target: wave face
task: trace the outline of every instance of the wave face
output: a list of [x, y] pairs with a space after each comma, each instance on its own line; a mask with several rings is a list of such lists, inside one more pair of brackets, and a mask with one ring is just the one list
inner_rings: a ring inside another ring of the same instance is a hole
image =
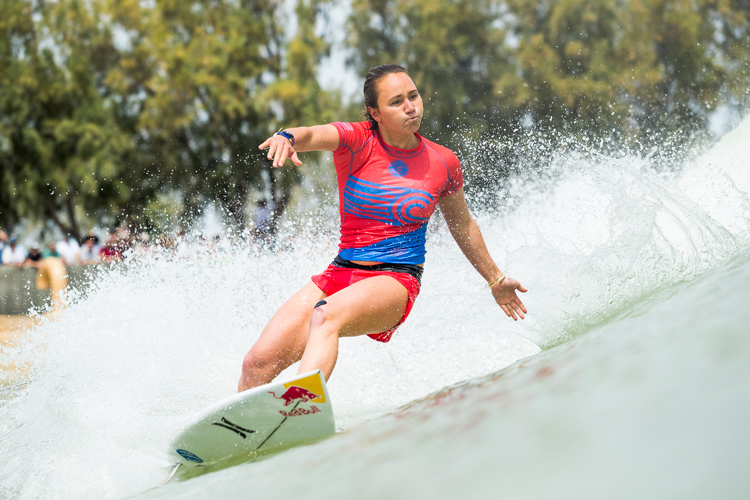
[[530, 290], [523, 298], [530, 316], [516, 324], [504, 316], [438, 220], [430, 224], [423, 290], [406, 325], [385, 345], [363, 338], [342, 340], [339, 361], [329, 385], [340, 433], [328, 440], [252, 464], [246, 464], [167, 486], [166, 444], [190, 415], [235, 390], [242, 358], [277, 307], [333, 258], [337, 248], [333, 230], [308, 221], [309, 230], [298, 230], [273, 254], [225, 239], [222, 248], [179, 246], [174, 252], [143, 255], [99, 275], [85, 293], [71, 293], [63, 318], [30, 332], [27, 342], [7, 354], [32, 366], [30, 378], [0, 390], [0, 498], [289, 498], [398, 498], [503, 495], [514, 498], [664, 498], [747, 497], [750, 489], [741, 477], [748, 463], [748, 393], [750, 342], [745, 332], [750, 321], [750, 148], [748, 119], [706, 154], [673, 173], [640, 157], [561, 156], [543, 176], [511, 179], [514, 209], [503, 215], [476, 215], [491, 252], [506, 273], [517, 278]]

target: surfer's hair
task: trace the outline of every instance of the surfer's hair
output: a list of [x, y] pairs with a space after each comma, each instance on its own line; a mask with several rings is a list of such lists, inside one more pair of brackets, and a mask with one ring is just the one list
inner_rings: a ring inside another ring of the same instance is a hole
[[378, 109], [378, 99], [379, 95], [377, 85], [385, 77], [390, 74], [404, 73], [410, 76], [408, 72], [404, 67], [394, 64], [385, 64], [371, 68], [366, 76], [363, 88], [365, 109], [364, 107], [363, 115], [369, 123], [369, 130], [378, 130], [378, 123], [374, 119], [368, 109], [373, 108]]

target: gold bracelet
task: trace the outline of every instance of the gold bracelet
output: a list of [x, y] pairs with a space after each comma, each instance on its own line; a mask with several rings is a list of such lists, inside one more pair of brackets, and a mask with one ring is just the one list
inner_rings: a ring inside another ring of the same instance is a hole
[[489, 288], [492, 289], [504, 280], [506, 276], [501, 272], [500, 276], [495, 280], [492, 282], [488, 284]]

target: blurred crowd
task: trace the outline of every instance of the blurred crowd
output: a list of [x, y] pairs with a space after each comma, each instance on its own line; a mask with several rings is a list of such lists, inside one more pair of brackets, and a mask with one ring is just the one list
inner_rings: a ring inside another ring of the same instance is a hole
[[125, 249], [146, 244], [148, 240], [147, 236], [135, 237], [124, 227], [110, 232], [105, 242], [101, 244], [99, 238], [93, 232], [88, 234], [81, 243], [76, 239], [72, 237], [62, 239], [56, 242], [48, 242], [44, 245], [34, 242], [28, 249], [18, 241], [18, 236], [14, 234], [9, 235], [0, 228], [0, 264], [20, 267], [38, 267], [43, 259], [50, 257], [60, 258], [66, 266], [83, 265], [93, 265], [114, 262], [122, 260]]
[[[218, 235], [211, 237], [200, 235], [189, 236], [184, 230], [158, 235], [152, 239], [147, 232], [134, 232], [124, 225], [115, 230], [110, 230], [103, 242], [92, 230], [80, 241], [72, 236], [42, 244], [35, 242], [27, 249], [16, 234], [6, 232], [0, 227], [0, 264], [4, 266], [29, 267], [39, 267], [43, 259], [53, 257], [61, 259], [66, 266], [83, 266], [122, 261], [131, 249], [135, 255], [152, 253], [158, 249], [175, 250], [179, 247], [186, 248], [197, 254], [215, 251], [227, 244], [236, 246], [240, 240], [262, 249], [277, 251], [290, 248], [293, 244], [289, 241], [278, 243], [274, 233], [275, 204], [261, 200], [257, 205], [253, 228], [245, 236], [229, 235], [225, 241]], [[27, 243], [32, 238], [26, 238]]]

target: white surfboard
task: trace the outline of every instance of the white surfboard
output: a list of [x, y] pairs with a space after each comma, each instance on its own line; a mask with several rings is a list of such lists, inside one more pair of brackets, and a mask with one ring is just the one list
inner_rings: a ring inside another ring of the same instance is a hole
[[175, 472], [181, 468], [181, 475], [189, 470], [221, 468], [246, 461], [251, 461], [265, 455], [324, 438], [335, 433], [334, 418], [330, 399], [322, 373], [318, 370], [313, 372], [269, 384], [236, 394], [205, 409], [194, 416], [170, 445], [169, 454], [175, 461]]

